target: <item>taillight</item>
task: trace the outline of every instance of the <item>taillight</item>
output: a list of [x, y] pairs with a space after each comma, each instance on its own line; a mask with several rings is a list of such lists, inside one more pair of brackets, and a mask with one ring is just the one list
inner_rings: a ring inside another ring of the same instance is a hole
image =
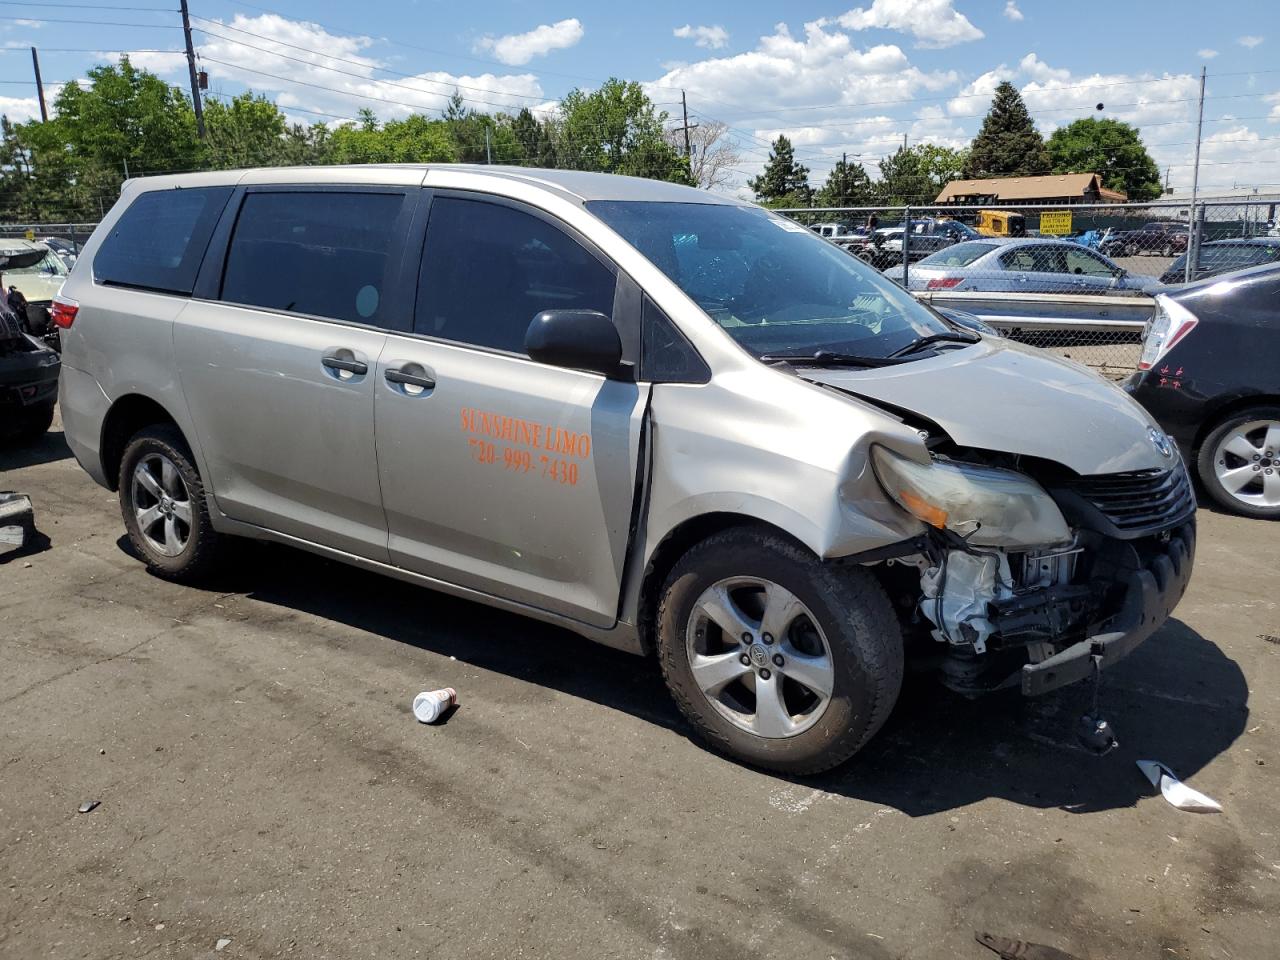
[[50, 311], [50, 318], [54, 325], [62, 329], [71, 328], [79, 309], [78, 302], [59, 296], [54, 298]]
[[945, 289], [951, 289], [957, 286], [962, 282], [962, 278], [956, 277], [945, 277], [941, 278], [934, 278], [927, 281], [926, 290]]
[[1189, 334], [1198, 323], [1198, 319], [1185, 307], [1161, 294], [1156, 297], [1156, 312], [1145, 334], [1142, 352], [1138, 365], [1139, 370], [1149, 370], [1166, 354]]

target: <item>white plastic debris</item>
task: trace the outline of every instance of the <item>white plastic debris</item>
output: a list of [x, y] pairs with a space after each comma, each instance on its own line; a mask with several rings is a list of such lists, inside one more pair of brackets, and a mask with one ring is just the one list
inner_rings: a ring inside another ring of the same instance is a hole
[[1138, 760], [1137, 765], [1153, 786], [1158, 786], [1166, 800], [1175, 807], [1183, 811], [1202, 813], [1221, 813], [1223, 808], [1216, 801], [1183, 783], [1167, 766], [1158, 761]]
[[220, 952], [233, 941], [229, 938], [219, 938], [216, 942], [214, 950]]
[[457, 695], [454, 688], [448, 687], [437, 690], [422, 692], [415, 696], [412, 706], [413, 712], [418, 721], [429, 724], [434, 722], [438, 719], [452, 706], [456, 703]]

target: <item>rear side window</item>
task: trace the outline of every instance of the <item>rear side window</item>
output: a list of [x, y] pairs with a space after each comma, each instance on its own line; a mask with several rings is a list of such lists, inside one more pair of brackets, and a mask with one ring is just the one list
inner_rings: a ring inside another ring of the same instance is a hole
[[226, 259], [221, 297], [226, 302], [353, 322], [377, 325], [381, 319], [388, 269], [393, 259], [398, 219], [405, 202], [405, 194], [393, 192], [356, 193], [289, 191], [248, 193], [239, 212]]
[[98, 282], [184, 295], [191, 294], [200, 265], [216, 222], [232, 192], [231, 187], [150, 190], [137, 196], [103, 240], [93, 262], [93, 275]]
[[438, 196], [432, 203], [420, 280], [414, 329], [417, 333], [466, 344], [523, 354], [525, 335], [535, 314], [552, 309], [586, 309], [612, 315], [616, 279], [614, 273], [569, 234], [537, 216], [501, 204]]

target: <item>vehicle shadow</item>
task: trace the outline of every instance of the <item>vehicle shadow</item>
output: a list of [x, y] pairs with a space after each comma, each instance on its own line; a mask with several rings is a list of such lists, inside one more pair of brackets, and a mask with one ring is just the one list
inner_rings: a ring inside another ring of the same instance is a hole
[[71, 457], [72, 453], [65, 440], [63, 432], [59, 430], [50, 430], [36, 442], [22, 447], [0, 447], [0, 474], [12, 470], [63, 460]]
[[[1248, 725], [1248, 688], [1240, 667], [1211, 642], [1175, 618], [1126, 660], [1104, 674], [1100, 706], [1115, 728], [1121, 746], [1101, 760], [1075, 742], [1077, 724], [1090, 705], [1092, 688], [1081, 684], [1030, 701], [1013, 692], [971, 701], [948, 692], [927, 676], [909, 676], [897, 708], [880, 734], [853, 760], [826, 774], [792, 781], [920, 816], [961, 807], [992, 796], [1039, 808], [1055, 807], [1081, 813], [1131, 806], [1152, 792], [1132, 761], [1157, 758], [1188, 779], [1231, 745]], [[599, 645], [558, 628], [280, 546], [247, 543], [233, 570], [207, 586], [212, 590], [243, 593], [257, 601], [321, 617], [619, 710], [687, 736], [692, 732], [667, 695], [656, 662]]]

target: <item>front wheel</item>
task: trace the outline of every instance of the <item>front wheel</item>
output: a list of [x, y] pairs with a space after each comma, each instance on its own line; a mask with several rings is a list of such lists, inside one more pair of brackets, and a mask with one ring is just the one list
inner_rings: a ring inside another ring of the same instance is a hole
[[1261, 519], [1280, 519], [1280, 407], [1260, 406], [1236, 412], [1220, 423], [1205, 439], [1201, 445], [1197, 460], [1198, 472], [1207, 492], [1219, 505], [1232, 512]]
[[153, 573], [166, 579], [182, 582], [196, 582], [213, 566], [220, 546], [219, 536], [212, 527], [200, 477], [190, 450], [179, 431], [169, 425], [154, 425], [139, 432], [131, 439], [124, 453], [119, 476], [119, 496], [123, 518], [131, 543]]
[[884, 723], [898, 696], [903, 676], [903, 650], [899, 624], [887, 595], [866, 570], [828, 565], [799, 545], [766, 529], [738, 528], [720, 533], [695, 546], [675, 565], [665, 584], [658, 614], [657, 647], [663, 673], [676, 704], [702, 740], [715, 749], [754, 765], [794, 775], [814, 774], [838, 765], [860, 749]]

